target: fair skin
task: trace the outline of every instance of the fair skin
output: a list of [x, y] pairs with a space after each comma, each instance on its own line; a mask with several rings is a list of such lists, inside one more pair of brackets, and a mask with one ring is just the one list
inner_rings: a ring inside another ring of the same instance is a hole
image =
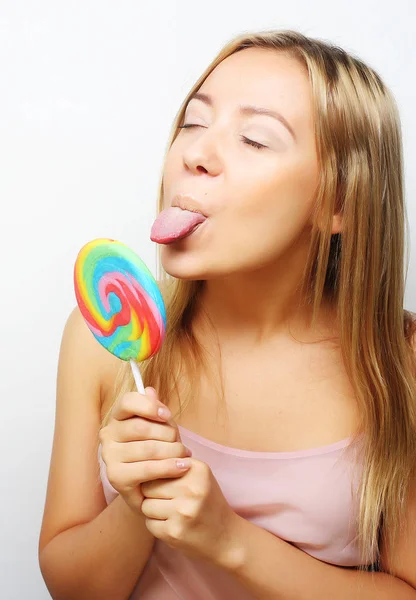
[[[195, 395], [190, 406], [176, 422], [218, 443], [254, 451], [285, 451], [326, 445], [355, 433], [358, 421], [357, 404], [342, 365], [333, 310], [324, 305], [316, 330], [307, 327], [308, 314], [295, 311], [298, 284], [306, 256], [313, 196], [318, 176], [308, 78], [296, 62], [284, 56], [252, 48], [223, 60], [199, 90], [213, 100], [211, 108], [195, 99], [188, 105], [184, 123], [198, 123], [200, 127], [182, 130], [169, 151], [164, 174], [164, 203], [167, 208], [177, 192], [193, 194], [208, 219], [194, 235], [163, 247], [161, 256], [164, 269], [174, 277], [206, 280], [194, 326], [195, 335], [212, 351], [211, 340], [202, 315], [204, 310], [214, 324], [220, 344], [225, 385], [226, 423], [219, 424], [213, 387], [202, 377], [202, 389]], [[354, 572], [321, 562], [232, 512], [207, 465], [192, 457], [190, 470], [182, 478], [147, 482], [141, 487], [145, 497], [141, 510], [147, 517], [146, 526], [155, 536], [188, 555], [204, 558], [228, 572], [257, 598], [295, 600], [364, 598], [415, 600], [416, 582], [413, 565], [416, 554], [414, 524], [415, 501], [409, 501], [408, 530], [402, 537], [393, 558], [383, 546], [382, 565], [397, 568], [397, 576]], [[236, 108], [243, 98], [245, 104], [270, 107], [282, 113], [295, 130], [296, 143], [282, 126], [266, 116], [239, 119]], [[267, 150], [256, 151], [240, 142], [239, 133], [268, 145]], [[340, 232], [342, 224], [339, 214], [334, 216], [332, 233]]]
[[[216, 420], [220, 406], [211, 385], [202, 377], [201, 389], [186, 412], [165, 430], [156, 414], [161, 401], [176, 411], [175, 398], [159, 398], [155, 393], [124, 395], [115, 408], [110, 425], [99, 432], [109, 476], [120, 495], [107, 506], [97, 479], [97, 430], [113, 399], [113, 386], [120, 362], [95, 342], [77, 310], [70, 316], [63, 337], [58, 373], [57, 414], [47, 498], [39, 545], [41, 569], [53, 597], [82, 598], [129, 597], [152, 550], [155, 537], [187, 554], [208, 560], [228, 572], [257, 598], [295, 600], [342, 599], [413, 600], [416, 595], [415, 501], [409, 509], [408, 526], [394, 555], [383, 549], [383, 563], [398, 569], [398, 576], [362, 574], [323, 563], [237, 515], [228, 504], [208, 465], [192, 457], [186, 471], [175, 471], [166, 441], [177, 445], [177, 424], [224, 445], [255, 451], [287, 451], [327, 445], [350, 436], [357, 427], [357, 405], [341, 361], [333, 309], [325, 305], [314, 330], [306, 326], [308, 314], [295, 312], [296, 292], [310, 233], [312, 201], [318, 174], [308, 82], [299, 64], [281, 55], [250, 49], [224, 60], [200, 88], [213, 99], [213, 109], [193, 99], [184, 122], [200, 123], [202, 128], [182, 130], [168, 154], [164, 176], [165, 206], [178, 191], [192, 191], [210, 215], [207, 223], [191, 237], [163, 248], [162, 259], [165, 270], [176, 277], [205, 279], [207, 283], [194, 324], [196, 336], [209, 348], [213, 341], [202, 317], [204, 309], [214, 322], [219, 338], [224, 368], [227, 423]], [[268, 107], [281, 112], [295, 130], [296, 143], [283, 126], [266, 116], [239, 120], [236, 110], [239, 103]], [[239, 134], [267, 145], [267, 150], [257, 150], [241, 141]], [[147, 471], [141, 491], [144, 496], [139, 512], [140, 494], [131, 492]], [[155, 460], [144, 459], [144, 448], [151, 439]], [[340, 216], [334, 215], [332, 233], [342, 230]], [[354, 595], [359, 582], [362, 595]]]
[[[194, 128], [182, 129], [167, 155], [164, 173], [164, 206], [168, 206], [177, 192], [192, 193], [209, 216], [202, 229], [184, 240], [162, 247], [161, 259], [165, 270], [175, 277], [206, 280], [199, 313], [194, 323], [195, 335], [214, 352], [214, 341], [204, 325], [203, 311], [208, 313], [219, 337], [225, 378], [228, 427], [219, 428], [212, 386], [203, 379], [201, 392], [178, 422], [183, 426], [217, 442], [246, 449], [272, 451], [294, 450], [328, 444], [350, 436], [356, 427], [356, 405], [351, 388], [341, 364], [332, 309], [328, 306], [321, 313], [317, 329], [313, 332], [304, 323], [309, 315], [294, 310], [300, 296], [296, 291], [305, 262], [311, 230], [313, 201], [319, 174], [308, 76], [298, 62], [284, 55], [257, 49], [250, 49], [227, 57], [209, 76], [199, 91], [212, 99], [212, 107], [197, 99], [191, 99], [185, 113], [184, 124], [199, 124]], [[239, 104], [249, 104], [278, 111], [292, 127], [296, 139], [279, 120], [265, 115], [239, 115]], [[242, 142], [241, 135], [268, 147], [260, 150]], [[332, 233], [341, 231], [340, 215], [334, 215]], [[253, 398], [262, 399], [261, 410], [253, 410]], [[334, 336], [335, 342], [303, 343]]]

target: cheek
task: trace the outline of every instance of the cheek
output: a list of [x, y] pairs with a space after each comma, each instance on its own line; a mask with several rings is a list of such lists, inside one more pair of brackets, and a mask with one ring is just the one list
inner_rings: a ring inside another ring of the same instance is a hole
[[318, 177], [316, 164], [312, 161], [302, 161], [302, 163], [281, 165], [272, 177], [270, 176], [271, 168], [260, 178], [246, 178], [240, 181], [237, 194], [227, 210], [219, 216], [218, 225], [215, 229], [215, 242], [212, 246], [218, 255], [226, 255], [254, 265], [264, 263], [291, 248], [294, 243], [300, 242], [300, 238], [311, 222], [312, 211]]
[[316, 160], [309, 159], [296, 164], [292, 168], [281, 181], [277, 183], [276, 188], [282, 190], [282, 194], [285, 202], [291, 204], [290, 208], [298, 214], [300, 220], [307, 221], [311, 215], [319, 181], [319, 170]]
[[251, 227], [257, 227], [267, 230], [282, 224], [296, 230], [307, 223], [311, 217], [318, 179], [318, 168], [315, 160], [305, 157], [302, 161], [296, 160], [281, 162], [276, 168], [276, 163], [272, 164], [259, 176], [252, 177], [248, 176], [240, 182], [240, 194], [235, 198], [229, 214], [239, 220], [241, 225], [250, 221]]

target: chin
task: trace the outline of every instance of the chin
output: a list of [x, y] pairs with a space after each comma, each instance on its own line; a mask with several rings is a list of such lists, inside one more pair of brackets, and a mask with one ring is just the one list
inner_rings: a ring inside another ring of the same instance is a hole
[[170, 250], [164, 248], [161, 253], [161, 262], [164, 270], [171, 276], [179, 279], [188, 280], [204, 279], [204, 271], [196, 260], [192, 260], [189, 256], [182, 255], [170, 256]]
[[218, 275], [217, 271], [212, 263], [209, 265], [204, 261], [197, 257], [185, 252], [182, 253], [173, 251], [169, 246], [165, 246], [161, 252], [161, 262], [164, 270], [173, 277], [184, 280], [203, 280], [210, 279]]

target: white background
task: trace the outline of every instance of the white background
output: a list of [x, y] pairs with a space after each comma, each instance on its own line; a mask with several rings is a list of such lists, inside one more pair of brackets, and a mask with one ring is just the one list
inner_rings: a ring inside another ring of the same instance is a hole
[[[294, 28], [305, 34], [330, 40], [357, 54], [377, 70], [395, 94], [401, 113], [405, 153], [407, 206], [413, 241], [416, 229], [415, 83], [416, 49], [414, 34], [416, 11], [414, 0], [351, 0], [347, 2], [298, 0], [167, 1], [49, 0], [26, 1], [2, 0], [0, 4], [0, 179], [1, 234], [0, 239], [2, 286], [0, 298], [2, 347], [0, 389], [2, 408], [0, 424], [1, 495], [0, 530], [0, 597], [5, 600], [38, 600], [50, 598], [38, 568], [37, 547], [45, 496], [54, 425], [56, 369], [61, 335], [66, 320], [75, 303], [72, 279], [74, 261], [81, 246], [95, 237], [112, 237], [130, 245], [155, 273], [156, 253], [148, 234], [156, 212], [157, 185], [169, 130], [175, 114], [186, 93], [221, 47], [236, 34], [255, 29]], [[416, 311], [415, 251], [412, 247], [405, 307]]]

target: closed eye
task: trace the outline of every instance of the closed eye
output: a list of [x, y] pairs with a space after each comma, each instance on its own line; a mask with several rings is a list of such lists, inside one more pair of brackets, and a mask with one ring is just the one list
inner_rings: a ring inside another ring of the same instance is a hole
[[[259, 150], [264, 149], [262, 148], [267, 148], [267, 146], [263, 145], [248, 138], [243, 135], [239, 137], [243, 140], [243, 142]], [[203, 126], [196, 124], [185, 124], [177, 128], [182, 129], [187, 129], [197, 127], [203, 127]]]

